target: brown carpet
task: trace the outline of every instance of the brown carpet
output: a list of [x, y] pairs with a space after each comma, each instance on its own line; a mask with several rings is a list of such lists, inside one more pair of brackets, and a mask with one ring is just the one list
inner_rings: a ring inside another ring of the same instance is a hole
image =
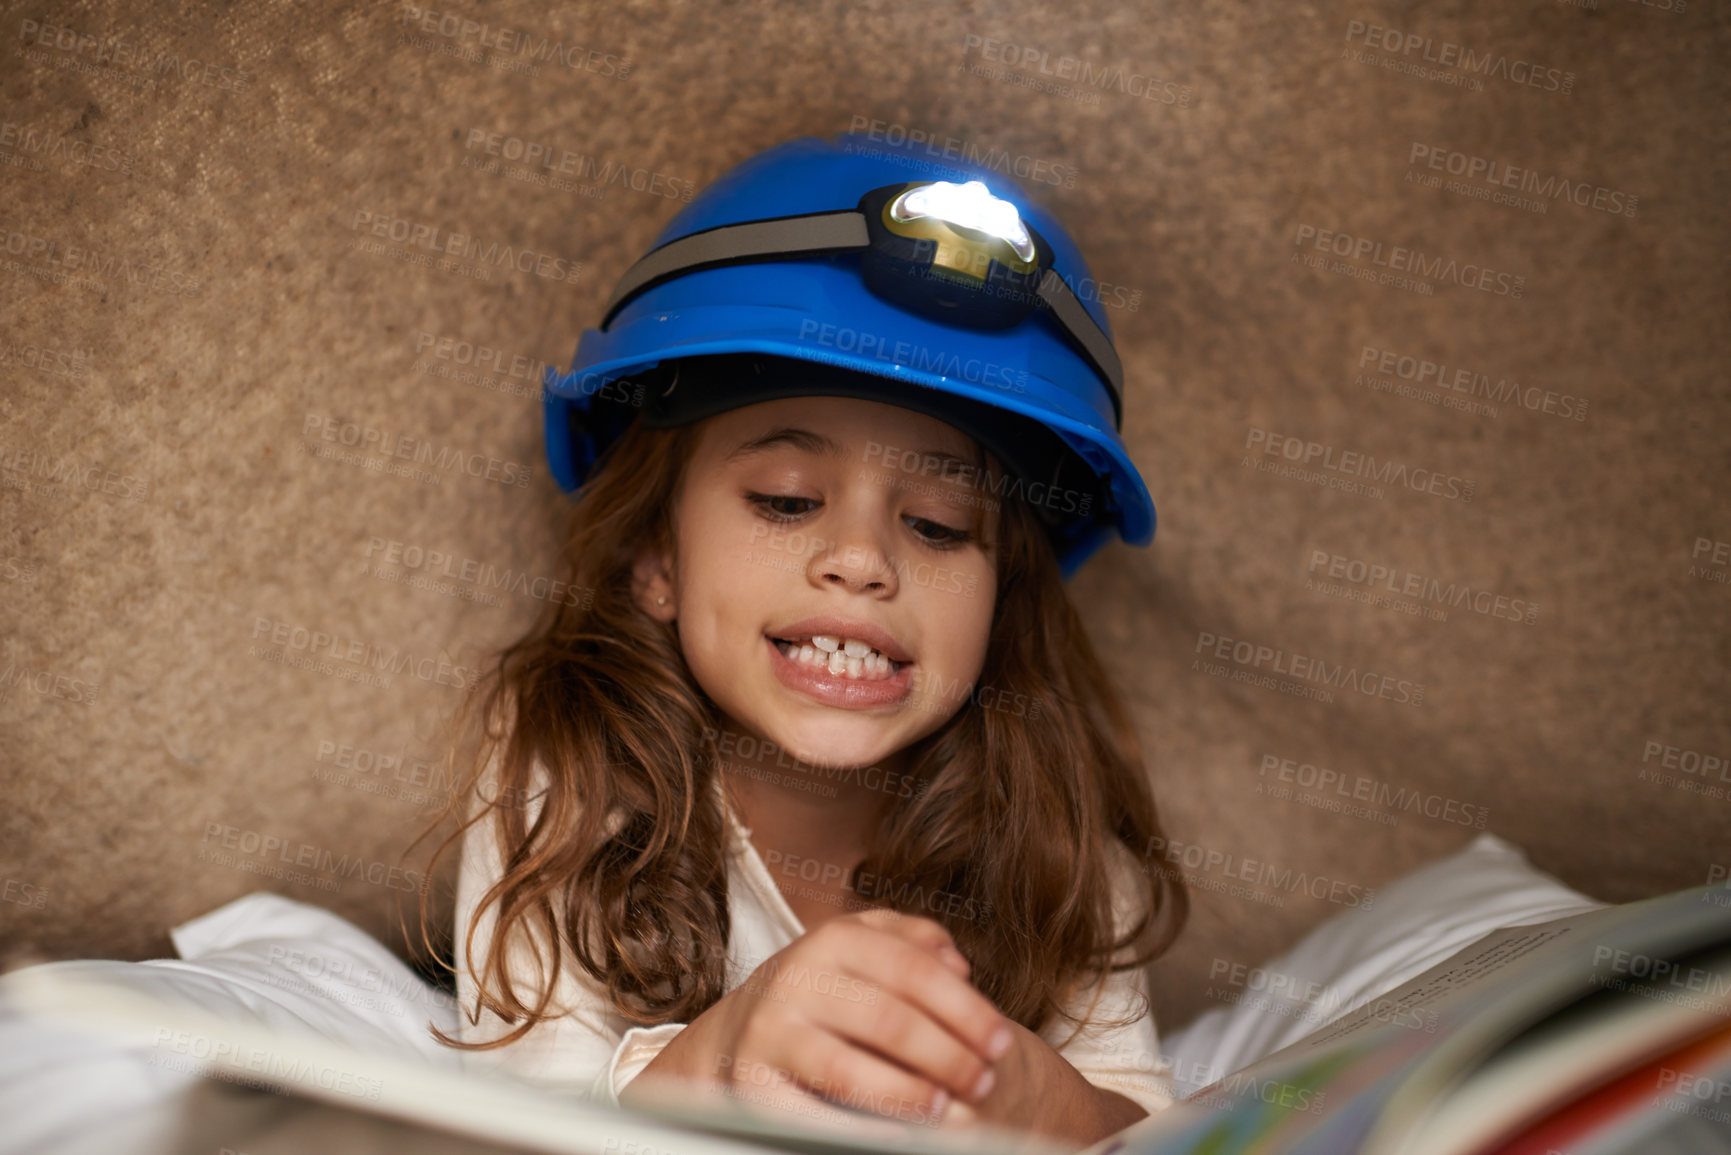
[[[694, 187], [782, 138], [874, 126], [1004, 156], [1074, 231], [1101, 282], [1127, 373], [1126, 437], [1161, 511], [1152, 549], [1108, 548], [1072, 588], [1135, 710], [1180, 862], [1197, 882], [1192, 928], [1154, 972], [1163, 1027], [1194, 1016], [1217, 960], [1254, 965], [1402, 873], [1465, 843], [1482, 822], [1579, 890], [1618, 902], [1707, 881], [1731, 865], [1731, 608], [1725, 360], [1730, 15], [1713, 3], [1143, 5], [684, 4], [279, 5], [22, 3], [0, 15], [0, 407], [1, 939], [55, 956], [166, 956], [168, 927], [260, 886], [332, 907], [394, 942], [420, 876], [392, 869], [435, 779], [436, 730], [473, 666], [532, 618], [546, 584], [496, 592], [474, 578], [483, 567], [550, 576], [561, 499], [543, 464], [536, 367], [564, 363], [614, 283]], [[537, 255], [527, 270], [438, 266], [428, 240], [456, 233]], [[415, 469], [370, 447], [402, 438], [492, 470]], [[529, 144], [578, 158], [545, 184], [512, 178]], [[351, 654], [409, 656], [369, 683]], [[1358, 672], [1357, 688], [1319, 685], [1338, 666]]]

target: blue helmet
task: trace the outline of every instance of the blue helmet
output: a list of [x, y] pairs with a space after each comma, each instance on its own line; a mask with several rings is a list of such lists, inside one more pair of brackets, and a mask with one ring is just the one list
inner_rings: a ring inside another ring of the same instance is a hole
[[927, 413], [971, 433], [1008, 471], [990, 484], [1028, 500], [1045, 525], [1066, 579], [1115, 532], [1129, 545], [1146, 545], [1154, 535], [1156, 509], [1120, 438], [1122, 371], [1090, 272], [1067, 232], [1005, 176], [964, 162], [927, 159], [914, 149], [851, 133], [830, 141], [805, 136], [762, 152], [721, 176], [678, 213], [621, 281], [596, 328], [583, 331], [568, 374], [548, 368], [543, 398], [549, 466], [563, 490], [573, 491], [634, 418], [656, 428], [682, 424], [737, 406], [781, 396], [827, 394], [866, 397]]

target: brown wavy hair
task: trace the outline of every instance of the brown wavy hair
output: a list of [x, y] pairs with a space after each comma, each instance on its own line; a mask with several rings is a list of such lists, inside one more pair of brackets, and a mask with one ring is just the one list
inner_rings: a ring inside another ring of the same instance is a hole
[[[618, 1013], [636, 1025], [689, 1022], [723, 996], [730, 921], [725, 855], [726, 820], [714, 791], [722, 760], [715, 737], [724, 719], [685, 665], [674, 625], [650, 618], [633, 597], [633, 565], [647, 542], [673, 549], [673, 507], [701, 423], [651, 431], [638, 421], [615, 442], [578, 492], [559, 564], [562, 578], [583, 595], [550, 604], [528, 634], [498, 654], [455, 722], [461, 734], [480, 716], [480, 752], [421, 841], [455, 816], [461, 825], [438, 846], [427, 871], [472, 822], [492, 820], [506, 870], [480, 897], [465, 940], [453, 945], [477, 979], [478, 1001], [516, 1029], [496, 1040], [467, 1044], [433, 1028], [441, 1042], [469, 1050], [507, 1045], [548, 1017], [553, 982], [524, 1000], [508, 974], [506, 947], [520, 924], [553, 950], [551, 975], [561, 974], [566, 954], [607, 992]], [[933, 918], [946, 926], [971, 966], [970, 981], [1007, 1016], [1038, 1033], [1063, 1011], [1080, 985], [1159, 957], [1176, 938], [1189, 912], [1183, 883], [1148, 860], [1163, 836], [1136, 734], [1066, 592], [1053, 549], [1033, 511], [1012, 487], [997, 506], [996, 609], [979, 686], [1030, 707], [1012, 712], [970, 698], [941, 727], [909, 748], [909, 768], [921, 788], [888, 812], [857, 872], [897, 883], [873, 903]], [[1127, 847], [1137, 864], [1138, 918], [1118, 936], [1108, 855], [1111, 839]], [[499, 912], [486, 958], [474, 966], [474, 928], [493, 903]], [[531, 826], [524, 805], [537, 762], [547, 777], [540, 814]], [[967, 899], [934, 914], [917, 900], [934, 892]], [[491, 800], [479, 793], [484, 769], [497, 759]], [[424, 891], [420, 906], [423, 944], [428, 923]], [[975, 443], [993, 478], [999, 467]]]

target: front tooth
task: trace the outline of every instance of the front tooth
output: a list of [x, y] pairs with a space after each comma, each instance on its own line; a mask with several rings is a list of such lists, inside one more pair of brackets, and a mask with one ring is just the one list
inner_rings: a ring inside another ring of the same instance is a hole
[[848, 639], [845, 644], [844, 649], [849, 658], [863, 659], [866, 655], [872, 652], [872, 647], [862, 641], [855, 639]]
[[818, 649], [830, 653], [837, 651], [840, 643], [838, 638], [834, 636], [813, 636], [810, 640], [812, 645]]
[[855, 678], [861, 677], [864, 670], [864, 661], [863, 657], [853, 657], [851, 656], [846, 659], [846, 670], [848, 675]]
[[828, 669], [831, 674], [840, 675], [846, 667], [847, 660], [844, 654], [838, 650], [832, 650], [829, 654]]

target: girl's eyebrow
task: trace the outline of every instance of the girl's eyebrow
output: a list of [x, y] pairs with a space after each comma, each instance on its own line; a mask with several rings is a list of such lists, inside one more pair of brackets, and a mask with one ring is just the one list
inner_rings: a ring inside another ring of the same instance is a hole
[[[781, 427], [743, 442], [724, 458], [724, 465], [765, 451], [779, 444], [788, 444], [817, 455], [838, 458], [845, 456], [845, 452], [837, 442], [821, 434], [795, 427]], [[931, 460], [948, 466], [975, 468], [972, 464], [950, 453], [929, 449], [917, 452], [921, 462]]]
[[794, 427], [781, 427], [742, 443], [727, 455], [723, 463], [730, 463], [763, 452], [779, 444], [789, 444], [814, 454], [831, 457], [842, 457], [845, 453], [839, 444], [826, 436], [807, 430]]

